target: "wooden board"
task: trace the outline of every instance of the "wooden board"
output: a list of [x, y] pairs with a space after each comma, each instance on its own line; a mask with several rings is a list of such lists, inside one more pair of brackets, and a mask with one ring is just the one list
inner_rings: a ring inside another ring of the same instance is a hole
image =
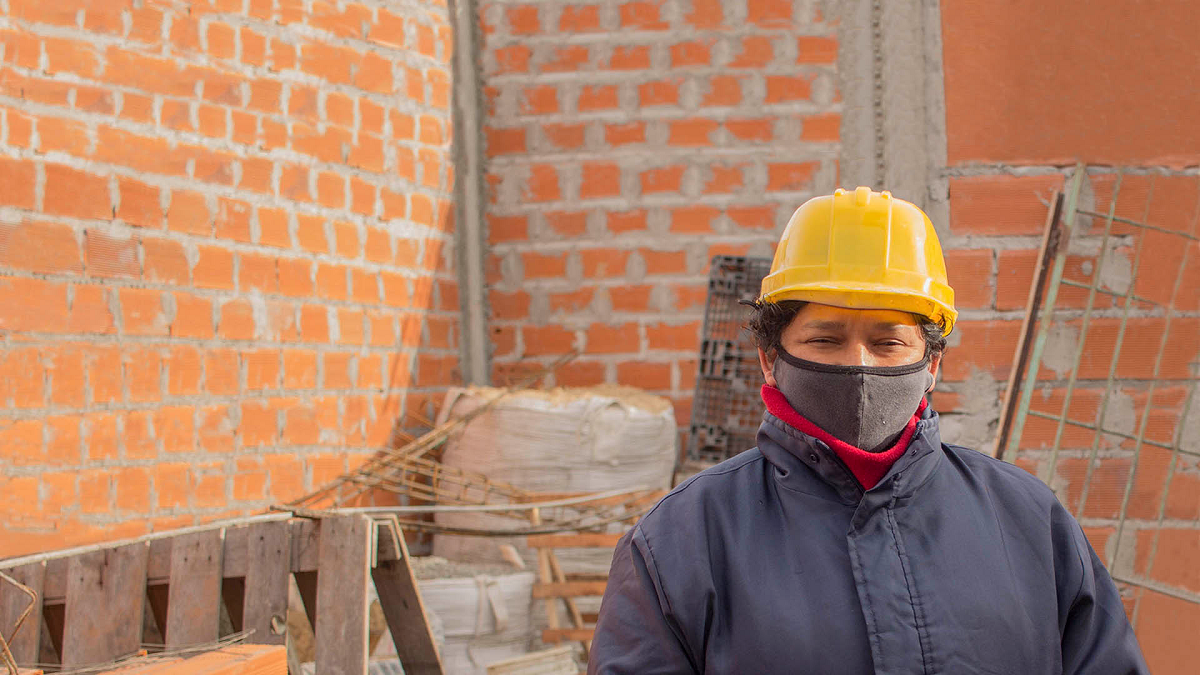
[[[37, 595], [36, 599], [32, 599], [20, 589], [5, 580], [0, 580], [0, 633], [11, 640], [9, 647], [15, 661], [19, 664], [30, 664], [38, 662], [42, 616], [43, 597], [46, 567], [44, 562], [37, 562], [6, 570], [7, 574], [23, 585], [27, 586]], [[30, 612], [26, 616], [18, 632], [12, 633], [17, 621], [28, 608]]]
[[594, 636], [594, 628], [569, 628], [561, 629], [544, 629], [542, 632], [542, 641], [548, 643], [557, 643], [563, 641], [571, 641], [590, 642]]
[[315, 627], [317, 649], [315, 669], [318, 673], [333, 675], [359, 675], [367, 671], [369, 624], [367, 585], [371, 558], [373, 527], [369, 519], [361, 514], [326, 518], [321, 521], [317, 589], [317, 604], [320, 609]]
[[247, 642], [257, 644], [285, 644], [291, 550], [288, 523], [281, 521], [255, 524], [247, 528], [245, 592], [243, 623], [243, 629], [254, 631]]
[[[416, 581], [409, 564], [410, 557], [403, 535], [395, 540], [399, 555], [395, 560], [381, 559], [372, 574], [383, 612], [398, 655], [407, 675], [443, 675], [444, 671], [428, 621]], [[393, 528], [399, 533], [399, 527], [393, 518]]]
[[527, 537], [527, 544], [532, 548], [573, 548], [586, 547], [613, 548], [625, 534], [622, 533], [582, 533], [567, 535], [531, 535]]
[[298, 519], [289, 522], [291, 553], [291, 571], [296, 572], [314, 572], [318, 569], [319, 561], [319, 535], [320, 521], [309, 519]]
[[587, 581], [539, 583], [533, 586], [532, 597], [536, 599], [547, 598], [571, 598], [581, 596], [600, 596], [604, 594], [607, 582]]
[[165, 643], [171, 649], [215, 641], [218, 636], [220, 609], [222, 532], [218, 529], [176, 536], [172, 541], [170, 578]]
[[62, 665], [67, 668], [106, 662], [137, 650], [140, 646], [149, 548], [145, 541], [115, 548], [99, 550], [78, 555], [70, 559], [68, 566], [65, 618], [62, 649]]

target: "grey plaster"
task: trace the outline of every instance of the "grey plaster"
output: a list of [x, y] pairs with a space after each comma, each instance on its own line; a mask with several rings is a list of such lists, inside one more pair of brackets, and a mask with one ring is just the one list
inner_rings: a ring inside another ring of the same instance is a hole
[[1055, 323], [1048, 332], [1041, 360], [1043, 366], [1055, 372], [1057, 377], [1062, 378], [1074, 365], [1079, 336], [1078, 328], [1062, 323]]

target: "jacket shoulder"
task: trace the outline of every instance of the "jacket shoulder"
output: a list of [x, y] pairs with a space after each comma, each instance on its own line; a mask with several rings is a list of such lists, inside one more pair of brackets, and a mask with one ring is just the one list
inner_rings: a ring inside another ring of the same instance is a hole
[[967, 447], [943, 444], [943, 450], [948, 458], [970, 474], [972, 478], [992, 487], [1004, 494], [1016, 493], [1040, 505], [1059, 505], [1058, 499], [1050, 488], [1036, 476], [1015, 465]]
[[703, 512], [713, 505], [728, 504], [730, 499], [741, 492], [751, 483], [760, 482], [762, 464], [766, 461], [758, 448], [746, 451], [689, 477], [669, 492], [642, 517], [634, 529], [653, 532], [665, 528], [673, 529], [679, 527], [681, 520]]

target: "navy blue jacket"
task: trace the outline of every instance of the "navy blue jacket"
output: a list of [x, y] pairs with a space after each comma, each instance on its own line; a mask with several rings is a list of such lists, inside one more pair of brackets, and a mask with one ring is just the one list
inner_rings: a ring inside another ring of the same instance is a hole
[[589, 675], [828, 673], [846, 674], [985, 673], [1004, 675], [1147, 673], [1146, 667], [1116, 588], [1075, 521], [1045, 485], [1025, 471], [971, 450], [941, 444], [936, 414], [927, 410], [908, 449], [876, 486], [866, 492], [829, 447], [768, 413], [758, 433], [758, 447], [687, 479], [648, 513], [617, 546], [597, 625], [588, 670]]

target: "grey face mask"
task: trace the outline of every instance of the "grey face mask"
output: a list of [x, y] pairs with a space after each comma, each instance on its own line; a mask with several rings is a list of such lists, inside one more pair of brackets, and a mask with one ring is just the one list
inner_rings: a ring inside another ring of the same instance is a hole
[[914, 364], [890, 367], [848, 366], [829, 365], [798, 358], [776, 346], [777, 355], [772, 370], [779, 389], [796, 412], [836, 438], [858, 448], [872, 452], [884, 451], [894, 444], [919, 406], [922, 398], [933, 385], [933, 376], [928, 370], [928, 357]]

